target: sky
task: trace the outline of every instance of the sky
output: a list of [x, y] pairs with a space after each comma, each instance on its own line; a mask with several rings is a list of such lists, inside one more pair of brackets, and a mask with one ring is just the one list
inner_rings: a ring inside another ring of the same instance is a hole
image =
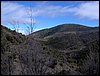
[[27, 22], [25, 23], [30, 23], [30, 20], [26, 10], [27, 9], [30, 7], [30, 4], [33, 11], [32, 15], [34, 20], [35, 26], [34, 31], [37, 31], [43, 29], [50, 28], [56, 26], [60, 24], [67, 24], [71, 23], [76, 24], [80, 24], [88, 26], [93, 27], [99, 26], [99, 1], [2, 1], [1, 4], [1, 24], [13, 30], [14, 30], [14, 29], [13, 25], [15, 25], [14, 23], [12, 26], [11, 22], [17, 21], [19, 24], [19, 31], [17, 31], [23, 34], [27, 34], [26, 28], [27, 29], [26, 25], [23, 23]]

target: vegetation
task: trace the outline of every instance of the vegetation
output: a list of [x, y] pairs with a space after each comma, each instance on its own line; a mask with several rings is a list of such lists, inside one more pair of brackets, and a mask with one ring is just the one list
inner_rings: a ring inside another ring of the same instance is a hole
[[11, 30], [3, 26], [1, 26], [1, 74], [4, 75], [98, 75], [99, 73], [99, 32], [98, 28], [88, 27], [75, 24], [64, 24], [52, 28], [38, 31], [31, 34], [27, 36], [25, 36], [21, 34]]

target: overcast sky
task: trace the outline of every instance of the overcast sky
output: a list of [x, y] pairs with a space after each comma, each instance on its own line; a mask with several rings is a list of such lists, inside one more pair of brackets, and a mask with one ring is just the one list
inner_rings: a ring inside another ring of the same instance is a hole
[[93, 26], [91, 27], [99, 26], [99, 1], [2, 1], [1, 4], [1, 24], [11, 29], [13, 29], [12, 25], [9, 24], [9, 21], [12, 19], [18, 20], [20, 23], [20, 27], [19, 32], [24, 33], [22, 34], [26, 34], [25, 28], [26, 28], [24, 24], [21, 23], [25, 21], [31, 22], [29, 20], [29, 18], [26, 13], [26, 8], [28, 8], [31, 4], [32, 6], [34, 19], [35, 21], [35, 31], [37, 30], [53, 27], [59, 24], [69, 23], [82, 24], [88, 26]]

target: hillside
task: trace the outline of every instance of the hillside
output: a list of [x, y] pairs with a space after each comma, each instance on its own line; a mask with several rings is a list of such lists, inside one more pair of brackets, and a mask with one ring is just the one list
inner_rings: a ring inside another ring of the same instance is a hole
[[33, 37], [39, 40], [45, 41], [43, 42], [47, 45], [51, 45], [49, 46], [60, 49], [66, 49], [70, 47], [71, 45], [71, 47], [75, 45], [80, 45], [78, 46], [84, 45], [88, 43], [93, 40], [99, 39], [99, 29], [96, 27], [89, 27], [77, 24], [61, 24], [63, 25], [59, 25], [55, 27], [51, 27], [53, 28], [38, 31], [30, 35], [29, 37]]
[[[20, 44], [21, 43], [25, 40], [25, 36], [19, 33], [16, 33], [16, 32], [9, 29], [8, 28], [1, 25], [1, 45], [2, 51], [3, 53], [3, 49], [7, 47], [4, 46], [16, 45]], [[7, 45], [7, 44], [8, 44], [9, 45]]]
[[[10, 73], [9, 69], [10, 71], [9, 67], [12, 67], [10, 66], [14, 64], [11, 64], [15, 62], [14, 61], [12, 62], [12, 58], [14, 58], [13, 61], [15, 58], [17, 54], [16, 53], [16, 45], [18, 45], [25, 41], [26, 37], [25, 36], [21, 34], [11, 30], [6, 27], [5, 27], [1, 25], [1, 70], [2, 68], [1, 74], [5, 74], [9, 75]], [[15, 50], [11, 49], [14, 48], [15, 48]]]
[[31, 35], [25, 36], [9, 29], [5, 27], [1, 26], [1, 67], [1, 74], [6, 75], [97, 75], [99, 72], [99, 33], [99, 29], [96, 27], [88, 27], [83, 25], [75, 24], [62, 24], [48, 29], [44, 29], [33, 33]]
[[88, 27], [83, 25], [75, 24], [60, 24], [62, 25], [58, 25], [56, 26], [51, 28], [38, 31], [33, 33], [32, 36], [40, 38], [42, 38], [52, 35], [56, 33], [67, 32], [80, 32], [84, 31], [85, 32], [92, 31], [93, 30], [94, 31], [99, 29], [96, 27]]

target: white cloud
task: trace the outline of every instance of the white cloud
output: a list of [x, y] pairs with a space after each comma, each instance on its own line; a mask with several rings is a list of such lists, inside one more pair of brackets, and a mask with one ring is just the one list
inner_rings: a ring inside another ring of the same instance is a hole
[[39, 29], [34, 29], [34, 32], [37, 31], [44, 29], [45, 28], [37, 28]]
[[[10, 19], [13, 18], [19, 20], [20, 18], [20, 21], [29, 21], [28, 15], [27, 14], [25, 8], [29, 8], [25, 6], [17, 3], [11, 2], [2, 2], [1, 5], [1, 18], [2, 22], [1, 20], [2, 23], [9, 22]], [[48, 5], [48, 2], [43, 1], [43, 2], [40, 3], [39, 1], [39, 4], [34, 7], [33, 8], [33, 16], [38, 16], [53, 17], [61, 16], [65, 14], [66, 14], [67, 11], [65, 11], [69, 8], [67, 6], [65, 7], [62, 6]]]
[[25, 29], [20, 29], [22, 28], [18, 29], [18, 32], [23, 34], [26, 35]]
[[[18, 32], [24, 34], [24, 35], [28, 35], [29, 33], [30, 32], [25, 29], [20, 28], [19, 30], [18, 28]], [[38, 29], [34, 29], [33, 33], [34, 32], [44, 29], [42, 28], [40, 28]]]
[[[51, 5], [47, 3], [49, 2], [44, 1], [42, 2], [36, 3], [38, 4], [34, 6], [33, 9], [33, 16], [39, 16], [52, 17], [56, 17], [63, 16], [70, 13], [70, 12], [74, 13], [72, 14], [82, 18], [97, 19], [99, 19], [99, 2], [97, 1], [83, 2], [83, 3], [81, 2], [77, 8], [77, 6], [73, 7], [67, 6], [68, 5], [64, 6]], [[6, 22], [10, 18], [12, 17], [19, 20], [19, 18], [21, 22], [21, 20], [23, 21], [27, 21], [27, 20], [29, 21], [28, 17], [26, 13], [25, 8], [29, 8], [23, 5], [11, 2], [2, 2], [1, 5], [1, 18], [2, 22]]]
[[10, 22], [8, 21], [12, 18], [19, 20], [20, 18], [20, 20], [24, 18], [25, 16], [26, 18], [24, 11], [24, 7], [25, 6], [21, 5], [15, 3], [7, 2], [2, 2], [1, 5], [1, 22], [3, 23]]
[[75, 11], [75, 15], [81, 17], [82, 18], [86, 18], [95, 20], [99, 20], [99, 1], [94, 1], [92, 2], [93, 1], [89, 2], [82, 3], [77, 7], [71, 9], [74, 13]]
[[60, 6], [54, 5], [45, 4], [48, 2], [44, 3], [46, 2], [44, 2], [38, 5], [33, 9], [35, 9], [34, 13], [35, 12], [37, 13], [34, 15], [39, 16], [54, 17], [64, 16], [68, 14], [70, 15], [70, 13], [74, 13], [72, 14], [80, 18], [86, 18], [94, 20], [98, 20], [99, 18], [99, 1], [87, 1], [89, 2], [83, 1], [83, 2], [79, 2], [80, 4], [76, 6], [72, 7], [65, 5], [67, 6], [62, 6], [58, 5]]

